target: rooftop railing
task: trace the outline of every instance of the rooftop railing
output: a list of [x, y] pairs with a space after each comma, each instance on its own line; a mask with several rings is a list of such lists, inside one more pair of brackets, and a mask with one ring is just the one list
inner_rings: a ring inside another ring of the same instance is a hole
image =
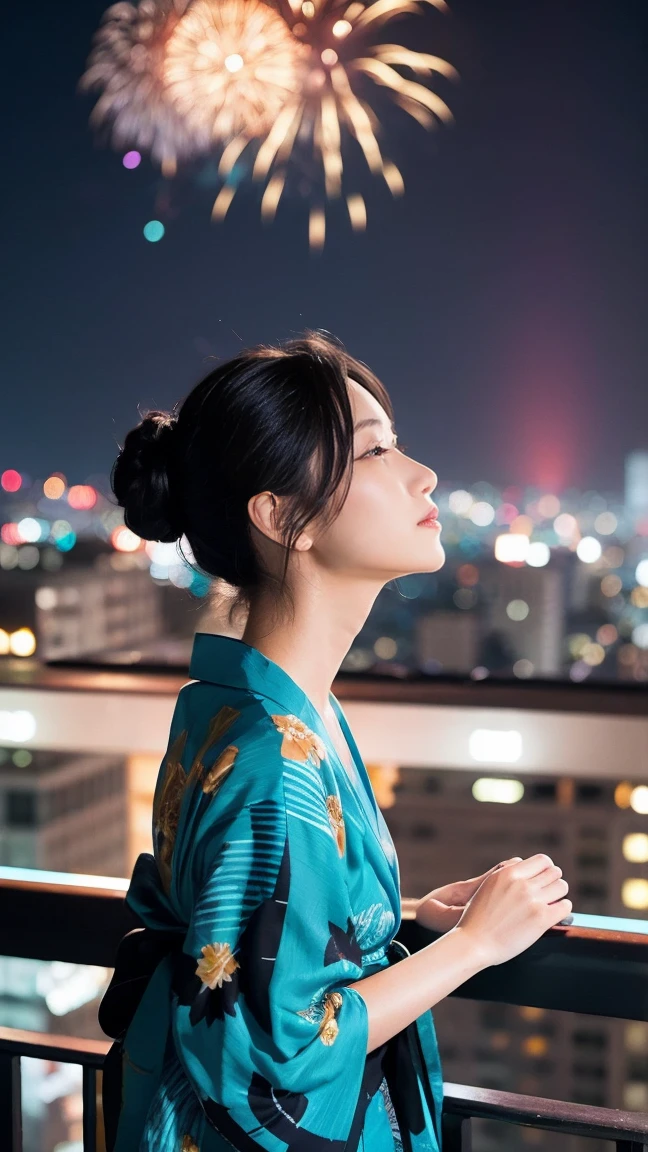
[[[609, 928], [600, 924], [608, 918], [579, 916], [573, 925], [553, 927], [519, 957], [486, 969], [457, 988], [453, 995], [474, 999], [648, 1021], [648, 922], [609, 920]], [[125, 902], [126, 882], [93, 877], [60, 879], [42, 872], [30, 879], [24, 871], [0, 869], [0, 923], [13, 925], [10, 933], [3, 934], [2, 953], [9, 956], [112, 967], [118, 940], [139, 924]], [[644, 1152], [648, 1147], [648, 1114], [618, 1109], [602, 1108], [446, 1082], [443, 1117], [444, 1152], [471, 1152], [471, 1121], [480, 1117], [556, 1132], [613, 1141], [618, 1152]], [[0, 1028], [0, 1148], [5, 1152], [22, 1152], [20, 1059], [29, 1055], [83, 1066], [84, 1152], [100, 1152], [104, 1144], [97, 1076], [110, 1043]], [[413, 899], [404, 899], [398, 938], [411, 952], [425, 946], [438, 935], [422, 928], [414, 918]]]

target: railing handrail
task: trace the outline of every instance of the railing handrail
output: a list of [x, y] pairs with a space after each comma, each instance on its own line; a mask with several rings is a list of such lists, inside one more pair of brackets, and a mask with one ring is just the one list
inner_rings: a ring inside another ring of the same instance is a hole
[[600, 1107], [454, 1083], [444, 1081], [444, 1113], [453, 1116], [501, 1120], [572, 1135], [593, 1136], [592, 1129], [596, 1128], [596, 1138], [613, 1141], [622, 1136], [631, 1141], [648, 1143], [648, 1113]]
[[[617, 1149], [644, 1149], [648, 1144], [648, 1114], [581, 1104], [444, 1081], [443, 1111], [444, 1145], [451, 1150], [470, 1146], [469, 1138], [464, 1140], [461, 1126], [476, 1118], [496, 1120], [561, 1133], [615, 1141]], [[20, 1109], [20, 1093], [15, 1091], [20, 1079], [18, 1059], [28, 1057], [82, 1065], [84, 1078], [84, 1142], [90, 1150], [95, 1148], [96, 1122], [96, 1071], [101, 1070], [110, 1042], [0, 1027], [0, 1067], [10, 1079], [14, 1078], [12, 1107]], [[9, 1141], [15, 1148], [22, 1145], [19, 1117], [5, 1117], [14, 1131]]]
[[[461, 997], [638, 1020], [648, 1021], [648, 934], [571, 925], [553, 927], [524, 952], [506, 963], [486, 968], [451, 993]], [[117, 945], [122, 936], [140, 924], [126, 903], [124, 889], [99, 888], [0, 878], [0, 922], [13, 925], [1, 947], [4, 955], [113, 967]], [[395, 935], [412, 952], [432, 942], [439, 935], [422, 928], [413, 917], [413, 899], [402, 899], [402, 923]]]
[[106, 1055], [111, 1046], [112, 1041], [95, 1040], [60, 1034], [52, 1034], [0, 1026], [0, 1051], [8, 1055], [42, 1059], [65, 1063], [76, 1063], [101, 1069]]
[[[646, 716], [648, 689], [645, 684], [604, 682], [577, 682], [559, 679], [490, 677], [475, 681], [468, 675], [441, 674], [432, 676], [414, 670], [405, 677], [379, 673], [337, 673], [332, 689], [341, 700], [460, 707], [515, 708], [544, 711]], [[7, 688], [174, 696], [190, 678], [188, 668], [182, 665], [137, 665], [127, 667], [83, 661], [41, 662], [35, 659], [0, 658], [0, 688]]]

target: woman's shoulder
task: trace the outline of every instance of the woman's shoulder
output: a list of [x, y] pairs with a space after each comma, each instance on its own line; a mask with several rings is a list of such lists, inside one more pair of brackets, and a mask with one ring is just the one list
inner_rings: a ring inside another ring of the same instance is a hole
[[[326, 753], [322, 740], [301, 718], [289, 712], [270, 697], [248, 691], [193, 680], [181, 688], [173, 717], [167, 755], [181, 763], [187, 782], [199, 784], [205, 795], [219, 795], [219, 808], [221, 813], [230, 802], [236, 806], [246, 805], [277, 796], [283, 789], [285, 769], [300, 763], [306, 770], [318, 770]], [[175, 746], [177, 754], [171, 755]]]

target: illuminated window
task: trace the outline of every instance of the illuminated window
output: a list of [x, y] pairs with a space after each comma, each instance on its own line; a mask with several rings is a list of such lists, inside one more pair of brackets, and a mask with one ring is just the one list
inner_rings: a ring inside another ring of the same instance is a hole
[[622, 850], [624, 858], [630, 862], [639, 863], [643, 863], [648, 862], [648, 833], [629, 833], [624, 837], [622, 845]]
[[626, 907], [638, 910], [644, 910], [648, 909], [648, 880], [643, 878], [628, 878], [623, 882], [621, 890], [621, 898], [624, 905]]

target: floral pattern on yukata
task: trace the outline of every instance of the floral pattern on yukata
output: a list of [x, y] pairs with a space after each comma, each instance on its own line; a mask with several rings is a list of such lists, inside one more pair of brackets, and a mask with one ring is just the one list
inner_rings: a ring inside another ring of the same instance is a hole
[[287, 759], [302, 761], [311, 760], [317, 768], [326, 755], [326, 749], [323, 741], [306, 724], [293, 714], [283, 715], [272, 714], [272, 719], [277, 729], [282, 735], [281, 755]]
[[[187, 789], [204, 776], [204, 759], [211, 747], [218, 742], [241, 713], [237, 710], [225, 704], [208, 723], [206, 735], [194, 758], [188, 773], [183, 764], [189, 730], [183, 729], [173, 742], [168, 752], [163, 780], [155, 799], [153, 810], [153, 826], [158, 848], [157, 863], [164, 889], [169, 894], [171, 884], [172, 862], [182, 803]], [[203, 792], [214, 795], [233, 766], [238, 749], [230, 745], [221, 755], [208, 774], [203, 786]]]

